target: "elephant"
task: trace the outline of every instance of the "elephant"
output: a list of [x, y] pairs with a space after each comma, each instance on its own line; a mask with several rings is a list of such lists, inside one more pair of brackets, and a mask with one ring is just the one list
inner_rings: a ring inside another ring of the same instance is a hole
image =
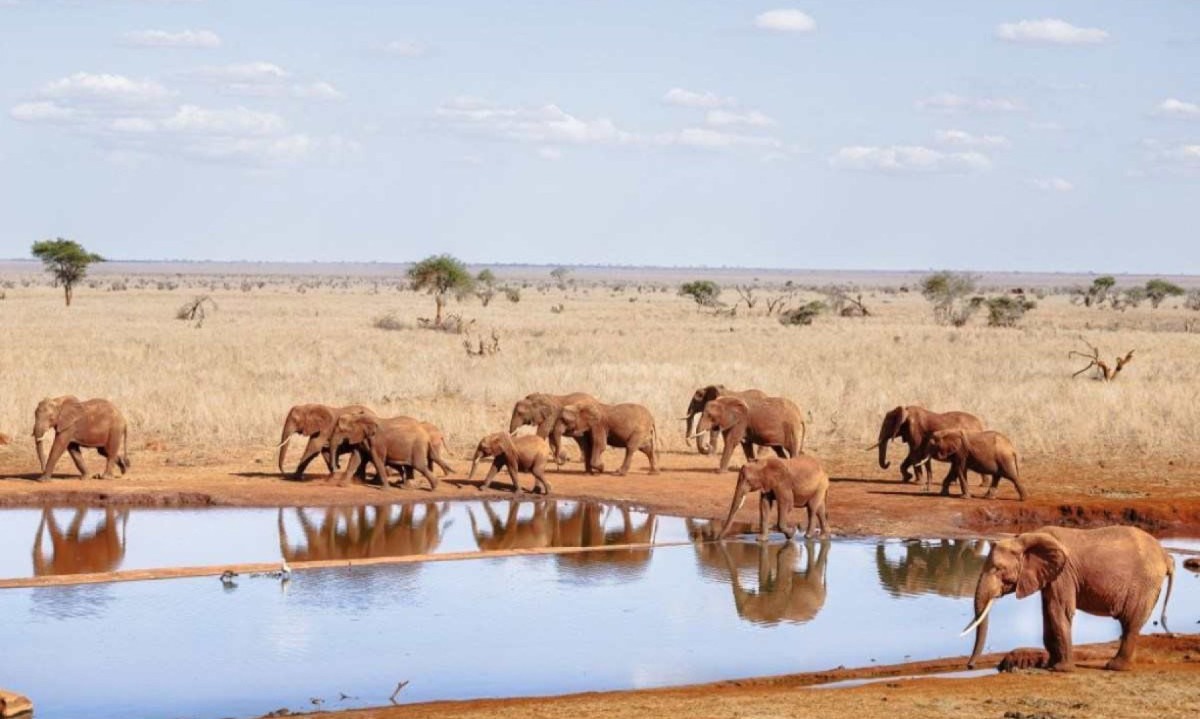
[[985, 540], [941, 539], [937, 540], [909, 540], [904, 545], [905, 556], [902, 560], [892, 561], [887, 558], [886, 544], [882, 542], [876, 545], [876, 563], [880, 584], [893, 597], [933, 594], [949, 597], [963, 597], [972, 595], [980, 569], [984, 565]]
[[688, 423], [686, 432], [689, 438], [695, 437], [697, 449], [701, 455], [709, 455], [715, 446], [719, 431], [715, 428], [710, 432], [706, 443], [704, 435], [693, 435], [693, 427], [696, 417], [703, 412], [705, 405], [710, 401], [719, 397], [727, 396], [745, 399], [765, 399], [768, 395], [760, 390], [752, 389], [737, 391], [727, 389], [724, 385], [710, 385], [695, 390], [688, 406], [686, 415], [683, 419]]
[[479, 458], [493, 457], [492, 464], [483, 482], [479, 487], [481, 491], [489, 488], [498, 472], [506, 467], [513, 483], [513, 492], [518, 494], [522, 491], [518, 477], [518, 471], [530, 472], [535, 477], [535, 490], [540, 489], [542, 494], [550, 494], [551, 487], [544, 474], [550, 451], [547, 441], [543, 438], [535, 435], [527, 435], [514, 437], [507, 433], [499, 432], [488, 435], [481, 439], [475, 451], [467, 481], [472, 480]]
[[[315, 523], [303, 507], [294, 510], [304, 535], [303, 545], [293, 547], [287, 532], [282, 508], [278, 513], [278, 529], [281, 555], [287, 562], [358, 559], [385, 556], [409, 556], [433, 553], [440, 544], [442, 531], [441, 520], [449, 505], [428, 502], [423, 504], [405, 503], [397, 506], [388, 505], [324, 508], [321, 522]], [[425, 510], [419, 517], [416, 512], [418, 505]]]
[[[827, 564], [831, 543], [827, 537], [818, 542], [806, 541], [805, 546], [806, 561], [803, 570], [797, 569], [797, 544], [790, 542], [776, 545], [737, 543], [721, 543], [717, 544], [725, 562], [738, 616], [752, 623], [770, 626], [782, 622], [805, 623], [815, 618], [825, 604], [827, 592]], [[753, 566], [756, 559], [758, 576], [757, 591], [742, 587], [739, 568], [748, 565]], [[737, 552], [742, 562], [736, 564], [731, 554]]]
[[1104, 667], [1111, 670], [1132, 669], [1137, 635], [1154, 611], [1165, 576], [1168, 585], [1159, 622], [1168, 632], [1166, 613], [1174, 581], [1174, 560], [1152, 535], [1132, 526], [1113, 526], [1091, 529], [1074, 529], [1048, 526], [994, 543], [980, 573], [974, 596], [975, 617], [962, 634], [976, 630], [974, 648], [966, 666], [973, 668], [986, 642], [989, 612], [998, 597], [1015, 592], [1018, 600], [1041, 591], [1044, 650], [1014, 650], [1001, 662], [1002, 669], [1014, 666], [1039, 666], [1055, 671], [1070, 671], [1074, 668], [1071, 629], [1076, 610], [1117, 619], [1122, 629], [1118, 653]]
[[[32, 550], [33, 576], [63, 575], [89, 573], [104, 573], [116, 571], [124, 560], [126, 550], [127, 524], [130, 510], [108, 507], [103, 510], [104, 518], [90, 535], [83, 534], [83, 524], [89, 510], [85, 508], [77, 508], [71, 522], [65, 532], [59, 526], [51, 508], [43, 509]], [[43, 537], [48, 532], [53, 553], [48, 557], [43, 550]]]
[[967, 475], [968, 469], [993, 478], [985, 497], [994, 498], [1001, 477], [1012, 481], [1022, 502], [1028, 497], [1019, 479], [1019, 464], [1017, 452], [1007, 437], [997, 431], [971, 431], [955, 429], [935, 431], [929, 439], [930, 454], [940, 461], [950, 462], [951, 468], [943, 482], [941, 495], [949, 496], [951, 483], [957, 479], [962, 490], [962, 498], [968, 497]]
[[772, 505], [778, 503], [777, 526], [790, 542], [797, 529], [788, 523], [788, 514], [792, 508], [806, 507], [808, 520], [805, 537], [811, 537], [814, 517], [818, 520], [822, 537], [828, 536], [826, 502], [830, 479], [817, 459], [808, 455], [784, 459], [772, 457], [748, 463], [741, 468], [730, 508], [720, 536], [725, 537], [733, 525], [733, 518], [744, 502], [748, 491], [760, 492], [759, 505], [759, 542], [766, 542], [770, 526], [768, 516]]
[[[590, 394], [579, 392], [562, 395], [554, 395], [542, 393], [532, 393], [515, 403], [510, 420], [509, 432], [513, 434], [520, 426], [531, 425], [536, 426], [536, 435], [548, 439], [553, 458], [556, 464], [561, 465], [562, 461], [561, 437], [564, 431], [559, 419], [562, 408], [568, 405], [586, 402], [599, 403], [597, 399]], [[581, 458], [586, 464], [590, 449], [582, 438], [576, 438], [581, 454]]]
[[[887, 469], [890, 465], [887, 459], [887, 446], [893, 439], [898, 437], [909, 446], [909, 451], [900, 467], [903, 482], [919, 481], [921, 473], [925, 474], [927, 491], [932, 478], [932, 463], [927, 444], [930, 435], [936, 431], [946, 429], [964, 429], [972, 431], [984, 430], [983, 422], [977, 417], [966, 412], [954, 411], [943, 413], [932, 412], [918, 405], [896, 406], [886, 414], [881, 425], [877, 443], [867, 450], [878, 449], [878, 461], [881, 469]], [[915, 475], [908, 470], [915, 467]]]
[[578, 438], [586, 438], [590, 452], [584, 456], [586, 474], [603, 473], [604, 469], [602, 457], [606, 447], [626, 448], [623, 465], [614, 473], [621, 477], [628, 472], [635, 452], [642, 451], [647, 457], [650, 464], [649, 474], [658, 474], [656, 448], [657, 435], [653, 416], [643, 405], [629, 403], [607, 405], [597, 402], [584, 402], [563, 406], [559, 419], [565, 434]]
[[[127, 453], [128, 447], [127, 422], [118, 409], [108, 399], [92, 399], [81, 401], [72, 395], [43, 399], [36, 408], [33, 435], [42, 472], [37, 481], [44, 482], [51, 478], [54, 468], [65, 450], [69, 453], [82, 477], [89, 476], [81, 452], [82, 447], [94, 447], [106, 461], [105, 471], [92, 478], [113, 479], [113, 468], [119, 468], [122, 474], [127, 474], [131, 466]], [[43, 449], [47, 431], [52, 428], [56, 431], [47, 459]]]
[[717, 472], [722, 473], [728, 470], [730, 460], [736, 446], [742, 445], [747, 461], [755, 461], [754, 444], [772, 447], [780, 458], [795, 457], [802, 453], [806, 430], [806, 424], [799, 406], [787, 399], [776, 397], [749, 400], [733, 397], [719, 397], [706, 403], [693, 437], [698, 437], [711, 431], [718, 431], [724, 436], [724, 446]]
[[308, 464], [320, 454], [329, 470], [329, 477], [334, 476], [337, 466], [336, 457], [330, 449], [330, 439], [338, 417], [343, 414], [375, 416], [373, 411], [362, 405], [350, 405], [342, 407], [333, 407], [321, 404], [300, 404], [290, 408], [284, 422], [281, 439], [278, 445], [278, 466], [280, 473], [285, 476], [284, 463], [291, 437], [295, 434], [308, 436], [308, 441], [298, 465], [292, 475], [293, 480], [301, 480]]
[[[437, 489], [438, 481], [429, 468], [431, 439], [427, 430], [418, 421], [405, 417], [381, 419], [372, 415], [344, 413], [338, 417], [329, 441], [331, 446], [340, 447], [344, 442], [349, 443], [352, 453], [345, 470], [339, 475], [328, 479], [343, 487], [361, 465], [369, 460], [375, 468], [381, 488], [386, 490], [391, 486], [387, 474], [387, 467], [410, 467], [428, 480], [431, 491]], [[402, 473], [402, 482], [408, 481]]]

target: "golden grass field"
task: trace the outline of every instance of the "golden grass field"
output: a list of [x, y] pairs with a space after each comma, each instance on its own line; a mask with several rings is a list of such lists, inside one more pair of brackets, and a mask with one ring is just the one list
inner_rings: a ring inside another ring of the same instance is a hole
[[[1090, 463], [1114, 456], [1200, 460], [1195, 438], [1200, 416], [1200, 335], [1191, 332], [1200, 315], [1173, 298], [1155, 311], [1148, 304], [1123, 312], [1072, 305], [1065, 294], [1046, 296], [1016, 330], [987, 328], [979, 317], [962, 330], [935, 325], [928, 303], [916, 292], [863, 288], [870, 318], [821, 317], [810, 327], [784, 327], [758, 307], [735, 317], [715, 316], [676, 294], [674, 284], [587, 281], [562, 291], [544, 279], [525, 288], [516, 305], [498, 295], [486, 309], [477, 300], [449, 304], [448, 310], [473, 319], [484, 336], [497, 331], [502, 351], [491, 357], [468, 357], [460, 336], [420, 329], [381, 330], [372, 321], [388, 312], [410, 325], [434, 312], [432, 298], [401, 289], [402, 277], [189, 276], [142, 274], [126, 278], [127, 291], [108, 290], [118, 275], [97, 275], [77, 289], [74, 307], [64, 307], [62, 296], [33, 265], [0, 275], [6, 285], [0, 311], [4, 339], [0, 344], [0, 430], [14, 439], [2, 452], [27, 454], [33, 467], [32, 412], [40, 398], [62, 394], [111, 398], [130, 420], [130, 449], [136, 465], [139, 449], [160, 446], [193, 462], [217, 461], [227, 448], [270, 451], [289, 405], [302, 402], [366, 403], [383, 415], [410, 414], [435, 422], [447, 432], [453, 450], [461, 456], [482, 434], [505, 428], [512, 402], [532, 391], [588, 391], [609, 402], [641, 402], [655, 414], [666, 451], [684, 449], [682, 413], [695, 387], [716, 381], [735, 388], [754, 387], [792, 398], [811, 414], [808, 448], [830, 460], [873, 444], [883, 412], [902, 402], [973, 411], [1014, 440], [1027, 467], [1044, 457]], [[1107, 358], [1136, 348], [1135, 361], [1111, 385], [1070, 375], [1085, 362], [1067, 356], [1083, 333]], [[199, 293], [211, 294], [217, 305], [200, 328], [175, 318], [177, 308]], [[728, 288], [722, 298], [731, 305], [738, 297]]]

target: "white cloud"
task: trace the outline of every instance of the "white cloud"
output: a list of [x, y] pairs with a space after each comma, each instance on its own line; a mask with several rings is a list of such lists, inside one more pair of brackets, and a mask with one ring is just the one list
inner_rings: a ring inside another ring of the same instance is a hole
[[78, 72], [70, 76], [53, 81], [42, 88], [41, 96], [67, 101], [133, 104], [160, 101], [167, 98], [172, 94], [157, 82], [146, 80], [134, 80], [121, 75]]
[[996, 37], [1007, 42], [1035, 44], [1078, 45], [1099, 44], [1108, 40], [1110, 34], [1100, 28], [1086, 28], [1078, 27], [1060, 19], [1052, 18], [1034, 20], [1024, 20], [1013, 23], [1003, 23], [996, 28]]
[[186, 30], [175, 32], [153, 29], [126, 33], [123, 37], [123, 43], [130, 46], [148, 48], [175, 48], [206, 49], [219, 48], [223, 42], [216, 33], [206, 30]]
[[323, 81], [316, 81], [316, 82], [305, 84], [296, 84], [291, 87], [291, 96], [302, 99], [325, 100], [339, 100], [344, 98], [344, 95], [331, 84]]
[[157, 124], [152, 120], [141, 117], [124, 117], [114, 119], [108, 127], [115, 132], [123, 133], [146, 134], [156, 132], [158, 128]]
[[199, 134], [213, 134], [237, 136], [256, 135], [270, 135], [282, 132], [287, 127], [282, 118], [274, 113], [255, 111], [240, 106], [234, 109], [218, 110], [207, 109], [192, 105], [184, 105], [173, 115], [162, 122], [162, 128], [175, 132]]
[[737, 106], [737, 101], [731, 97], [722, 97], [710, 91], [696, 92], [677, 87], [670, 89], [664, 96], [662, 100], [668, 104], [685, 107], [705, 109], [711, 109]]
[[382, 45], [381, 50], [386, 54], [401, 57], [412, 58], [421, 57], [427, 54], [428, 48], [425, 44], [418, 42], [407, 40], [394, 40]]
[[547, 146], [537, 149], [537, 154], [540, 158], [551, 161], [556, 161], [562, 158], [562, 152], [558, 148]]
[[723, 149], [739, 147], [772, 148], [781, 148], [784, 144], [775, 138], [740, 134], [719, 131], [706, 128], [686, 128], [677, 132], [660, 134], [654, 138], [655, 144], [681, 146], [706, 149]]
[[710, 125], [719, 126], [744, 125], [755, 127], [769, 127], [777, 124], [774, 119], [756, 110], [749, 110], [745, 112], [735, 112], [724, 110], [710, 110], [706, 116], [706, 123]]
[[1005, 147], [1010, 143], [1006, 137], [999, 135], [975, 135], [966, 131], [955, 129], [944, 129], [936, 131], [936, 139], [939, 144], [958, 147]]
[[916, 101], [918, 109], [948, 113], [961, 112], [1006, 113], [1022, 111], [1024, 107], [1020, 101], [1008, 98], [984, 98], [964, 96], [952, 93], [942, 93]]
[[266, 84], [280, 82], [288, 77], [288, 73], [277, 64], [261, 61], [254, 62], [203, 67], [191, 74], [197, 77], [208, 81], [238, 84]]
[[624, 144], [637, 140], [633, 134], [619, 128], [608, 118], [583, 119], [570, 114], [552, 103], [535, 108], [499, 106], [477, 98], [459, 97], [437, 108], [436, 115], [456, 128], [464, 131], [481, 133], [511, 140], [544, 144]]
[[1168, 98], [1158, 105], [1155, 112], [1159, 116], [1182, 119], [1200, 119], [1200, 105], [1190, 102], [1183, 101], [1175, 98]]
[[991, 161], [987, 156], [975, 151], [946, 153], [922, 146], [850, 146], [841, 148], [829, 159], [830, 166], [838, 170], [872, 171], [894, 174], [921, 173], [968, 173], [985, 171], [991, 168]]
[[10, 115], [13, 119], [24, 122], [68, 122], [76, 119], [77, 113], [74, 109], [62, 106], [53, 102], [39, 101], [19, 104], [10, 109]]
[[810, 32], [816, 30], [816, 24], [813, 18], [807, 14], [797, 9], [775, 9], [757, 15], [754, 22], [755, 26], [760, 29], [782, 32], [792, 32], [797, 33]]
[[1027, 181], [1027, 184], [1035, 189], [1048, 192], [1069, 192], [1074, 190], [1074, 185], [1067, 180], [1060, 177], [1049, 177], [1047, 178], [1034, 178]]

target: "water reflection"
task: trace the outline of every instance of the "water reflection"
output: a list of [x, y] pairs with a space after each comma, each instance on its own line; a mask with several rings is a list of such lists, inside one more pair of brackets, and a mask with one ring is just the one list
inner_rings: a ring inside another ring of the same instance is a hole
[[[972, 539], [938, 539], [934, 540], [910, 540], [903, 543], [881, 542], [876, 545], [875, 558], [880, 584], [894, 597], [933, 594], [949, 597], [962, 597], [973, 596], [976, 583], [987, 553], [988, 544], [986, 540]], [[889, 552], [893, 554], [898, 547], [903, 547], [903, 557], [889, 558]]]
[[277, 523], [281, 556], [289, 562], [324, 560], [345, 560], [387, 556], [407, 556], [434, 553], [440, 545], [443, 532], [451, 521], [442, 522], [449, 509], [448, 503], [427, 502], [416, 504], [339, 507], [319, 509], [294, 508], [293, 512], [304, 540], [294, 545], [288, 532], [284, 509], [278, 510]]
[[[756, 542], [721, 542], [699, 543], [694, 545], [701, 573], [730, 586], [738, 616], [752, 623], [770, 626], [782, 622], [805, 623], [814, 619], [824, 607], [827, 593], [827, 570], [831, 541], [825, 539], [819, 541], [807, 540], [801, 545], [792, 541], [764, 543]], [[744, 573], [754, 577], [749, 586], [744, 581]]]
[[[477, 547], [483, 551], [547, 548], [600, 548], [614, 545], [649, 544], [655, 541], [658, 518], [653, 514], [634, 513], [627, 508], [586, 501], [580, 502], [561, 502], [542, 500], [531, 502], [509, 500], [504, 512], [498, 512], [491, 502], [483, 502], [480, 508], [483, 519], [476, 518], [475, 507], [467, 507], [468, 516]], [[591, 578], [596, 578], [595, 567], [609, 565], [632, 577], [649, 562], [651, 551], [649, 547], [636, 547], [557, 555], [558, 566], [569, 573], [577, 571]]]
[[[73, 518], [65, 529], [60, 526], [54, 512], [49, 508], [43, 509], [35, 535], [32, 551], [33, 576], [110, 572], [118, 569], [124, 560], [126, 549], [126, 530], [129, 514], [129, 509], [116, 510], [110, 507], [103, 510], [100, 522], [90, 531], [85, 531], [85, 522], [90, 512], [86, 507], [75, 508]], [[47, 554], [44, 539], [49, 536], [49, 554]]]

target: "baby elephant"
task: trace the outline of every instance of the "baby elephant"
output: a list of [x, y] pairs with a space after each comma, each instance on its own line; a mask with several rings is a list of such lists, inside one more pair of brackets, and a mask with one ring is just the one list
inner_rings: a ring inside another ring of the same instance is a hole
[[829, 486], [829, 477], [815, 458], [808, 454], [785, 459], [773, 457], [751, 462], [741, 468], [728, 515], [719, 537], [725, 536], [733, 525], [733, 517], [743, 504], [748, 491], [760, 491], [760, 528], [759, 541], [766, 541], [769, 529], [768, 517], [772, 504], [778, 503], [777, 527], [790, 541], [797, 529], [788, 523], [788, 513], [792, 508], [806, 507], [808, 519], [805, 537], [811, 537], [814, 515], [819, 522], [821, 534], [827, 536], [826, 498]]
[[994, 498], [1001, 478], [1012, 480], [1021, 501], [1026, 500], [1027, 494], [1020, 482], [1017, 453], [1011, 442], [1004, 435], [994, 431], [972, 431], [960, 429], [935, 431], [930, 439], [930, 451], [936, 459], [950, 463], [951, 468], [943, 482], [941, 494], [948, 497], [951, 485], [956, 479], [961, 487], [963, 499], [968, 497], [967, 471], [973, 471], [993, 478], [984, 497]]
[[485, 479], [479, 488], [481, 491], [490, 487], [499, 470], [506, 468], [513, 482], [513, 493], [522, 492], [517, 473], [519, 471], [532, 473], [535, 479], [535, 490], [540, 489], [543, 494], [550, 494], [551, 487], [544, 474], [546, 465], [550, 458], [550, 448], [546, 439], [535, 435], [512, 436], [508, 433], [498, 432], [489, 435], [480, 440], [474, 454], [468, 480], [472, 479], [478, 462], [480, 458], [493, 457], [492, 464]]

